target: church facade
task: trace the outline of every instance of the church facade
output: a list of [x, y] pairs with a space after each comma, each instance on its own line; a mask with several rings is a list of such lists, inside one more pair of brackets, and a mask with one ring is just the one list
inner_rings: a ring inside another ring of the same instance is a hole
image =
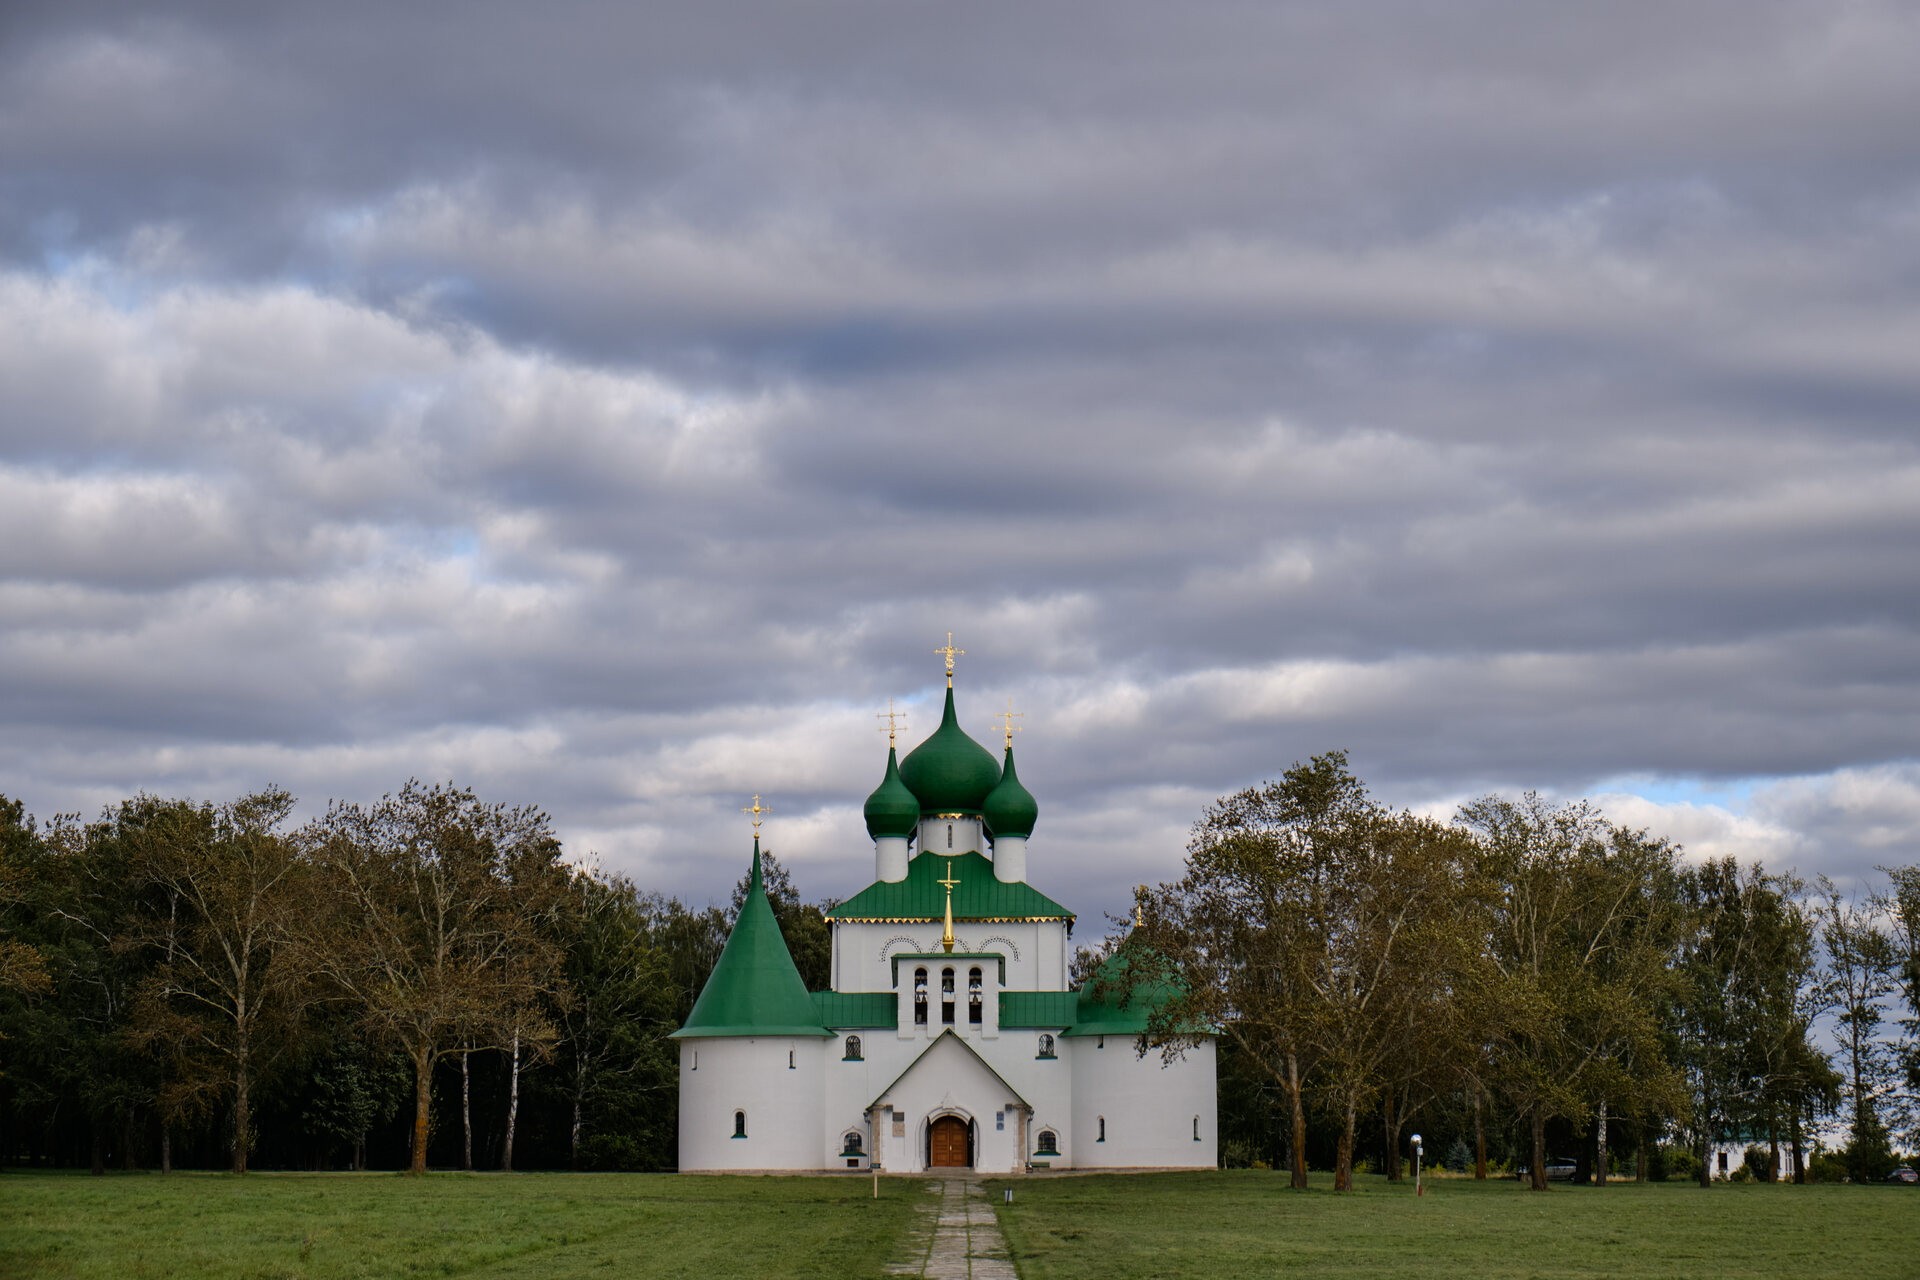
[[682, 1171], [883, 1169], [895, 1173], [947, 1168], [1003, 1173], [1038, 1168], [1211, 1168], [1217, 1163], [1215, 1050], [1208, 1038], [1168, 1063], [1158, 1051], [1137, 1052], [1153, 992], [1125, 992], [1124, 948], [1104, 969], [1105, 982], [1070, 985], [1072, 911], [1028, 883], [1028, 850], [1038, 806], [1016, 774], [1010, 730], [1001, 761], [961, 730], [956, 716], [949, 640], [945, 708], [940, 726], [901, 761], [890, 738], [885, 774], [864, 808], [875, 857], [875, 880], [832, 911], [831, 981], [827, 991], [807, 992], [764, 895], [756, 833], [748, 894], [717, 965], [677, 1038], [680, 1056], [679, 1166]]

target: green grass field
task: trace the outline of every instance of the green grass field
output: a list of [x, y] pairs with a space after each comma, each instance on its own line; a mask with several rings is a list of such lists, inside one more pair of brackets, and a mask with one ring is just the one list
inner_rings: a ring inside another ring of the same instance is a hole
[[[263, 1280], [433, 1276], [572, 1277], [880, 1277], [925, 1226], [926, 1180], [883, 1179], [877, 1203], [866, 1180], [831, 1178], [718, 1178], [653, 1175], [433, 1175], [417, 1180], [391, 1174], [117, 1175], [0, 1175], [0, 1277]], [[1377, 1277], [1405, 1273], [1467, 1277], [1908, 1277], [1920, 1275], [1920, 1187], [1616, 1186], [1603, 1190], [1563, 1187], [1536, 1196], [1509, 1182], [1438, 1181], [1417, 1201], [1409, 1188], [1364, 1177], [1356, 1194], [1291, 1193], [1274, 1173], [1237, 1172], [1130, 1176], [1041, 1176], [989, 1184], [1021, 1276], [1034, 1280], [1271, 1276]]]
[[915, 1224], [914, 1208], [925, 1200], [923, 1182], [883, 1181], [878, 1202], [866, 1180], [826, 1178], [725, 1178], [655, 1175], [431, 1175], [416, 1180], [392, 1174], [121, 1175], [105, 1177], [7, 1174], [0, 1177], [0, 1277], [201, 1280], [346, 1280], [363, 1277], [472, 1276], [569, 1280], [575, 1277], [878, 1277]]
[[[1356, 1193], [1336, 1196], [1320, 1174], [1307, 1193], [1287, 1191], [1282, 1174], [1232, 1172], [1163, 1175], [1036, 1178], [994, 1183], [990, 1189], [1014, 1256], [1025, 1280], [1140, 1280], [1147, 1277], [1379, 1277], [1393, 1275], [1508, 1278], [1527, 1277], [1767, 1277], [1912, 1277], [1920, 1275], [1920, 1187], [1879, 1186], [1647, 1185], [1615, 1184], [1603, 1189], [1557, 1186], [1545, 1193], [1524, 1192], [1514, 1181], [1431, 1180], [1418, 1200], [1410, 1185], [1363, 1177]], [[1015, 1187], [1014, 1204], [1001, 1203], [1000, 1188]]]

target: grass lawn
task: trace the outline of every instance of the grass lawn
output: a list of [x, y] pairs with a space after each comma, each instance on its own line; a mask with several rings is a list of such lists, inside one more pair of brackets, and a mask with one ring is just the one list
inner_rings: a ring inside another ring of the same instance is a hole
[[862, 1179], [600, 1175], [316, 1174], [41, 1175], [0, 1174], [0, 1276], [264, 1280], [468, 1275], [566, 1280], [573, 1277], [878, 1277], [914, 1228], [914, 1209], [926, 1200], [922, 1181], [881, 1180], [881, 1199], [871, 1200], [871, 1183]]
[[[1600, 1189], [1557, 1185], [1546, 1193], [1524, 1192], [1515, 1181], [1430, 1180], [1425, 1197], [1415, 1199], [1410, 1185], [1363, 1177], [1355, 1194], [1334, 1195], [1328, 1175], [1303, 1194], [1287, 1190], [1283, 1173], [1237, 1172], [1030, 1178], [996, 1182], [988, 1189], [1024, 1280], [1136, 1280], [1147, 1277], [1314, 1276], [1601, 1277], [1912, 1277], [1920, 1274], [1920, 1188], [1895, 1186], [1815, 1186], [1616, 1184]], [[1001, 1188], [1015, 1188], [1014, 1204], [1002, 1203]]]

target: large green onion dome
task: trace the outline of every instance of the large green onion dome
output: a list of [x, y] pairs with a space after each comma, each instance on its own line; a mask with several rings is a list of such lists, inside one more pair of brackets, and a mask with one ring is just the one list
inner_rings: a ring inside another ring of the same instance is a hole
[[1037, 803], [1017, 777], [1011, 744], [1006, 748], [1001, 779], [984, 800], [983, 813], [989, 834], [997, 839], [1001, 837], [1030, 837], [1037, 818]]
[[942, 722], [936, 731], [914, 749], [900, 765], [900, 778], [918, 801], [922, 814], [979, 814], [986, 797], [1000, 779], [1000, 769], [988, 750], [965, 734], [957, 724], [952, 686], [948, 686]]
[[895, 749], [890, 746], [885, 775], [881, 783], [865, 802], [864, 812], [867, 829], [871, 838], [878, 840], [885, 837], [912, 837], [920, 815], [920, 803], [902, 780]]

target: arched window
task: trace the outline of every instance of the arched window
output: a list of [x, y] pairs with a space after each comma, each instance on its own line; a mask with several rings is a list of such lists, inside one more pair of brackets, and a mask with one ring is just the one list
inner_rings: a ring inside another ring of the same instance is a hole
[[862, 1045], [859, 1035], [850, 1035], [845, 1038], [844, 1049], [844, 1060], [855, 1061], [862, 1060]]
[[863, 1154], [862, 1138], [859, 1132], [850, 1130], [844, 1135], [842, 1155], [848, 1157], [856, 1157]]
[[927, 995], [928, 971], [924, 967], [915, 969], [914, 980], [914, 1025], [923, 1026], [928, 1022]]
[[1042, 1033], [1038, 1038], [1038, 1048], [1037, 1057], [1043, 1059], [1052, 1059], [1056, 1057], [1054, 1036]]
[[1193, 1140], [1197, 1142], [1202, 1140], [1200, 1130], [1200, 1116], [1196, 1114], [1193, 1118]]
[[732, 1136], [737, 1139], [743, 1139], [747, 1137], [746, 1124], [746, 1117], [744, 1111], [736, 1110], [734, 1117], [734, 1132]]
[[1036, 1154], [1044, 1156], [1055, 1156], [1059, 1155], [1057, 1135], [1051, 1129], [1043, 1129], [1038, 1132]]
[[1103, 1143], [1106, 1139], [1106, 1123], [1103, 1116], [1097, 1119], [1098, 1130], [1096, 1141]]
[[942, 971], [941, 993], [942, 997], [942, 1020], [944, 1025], [952, 1025], [955, 1021], [955, 974], [953, 969], [947, 968]]
[[970, 969], [968, 984], [969, 1004], [969, 1023], [973, 1025], [981, 1025], [983, 1020], [983, 986], [982, 971], [978, 966]]

